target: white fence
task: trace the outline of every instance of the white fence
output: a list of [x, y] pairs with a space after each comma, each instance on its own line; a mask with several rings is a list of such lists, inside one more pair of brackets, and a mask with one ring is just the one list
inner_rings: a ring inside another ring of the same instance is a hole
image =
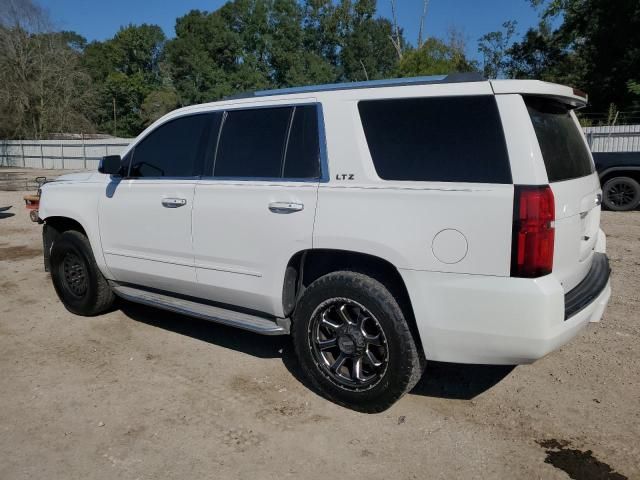
[[640, 125], [622, 125], [616, 126], [588, 127], [584, 128], [587, 139], [590, 147], [593, 152], [640, 152]]
[[120, 154], [133, 139], [115, 138], [96, 140], [92, 139], [64, 140], [10, 140], [0, 141], [0, 167], [18, 167], [52, 169], [71, 169], [75, 170], [88, 169], [96, 169], [101, 158], [106, 155]]

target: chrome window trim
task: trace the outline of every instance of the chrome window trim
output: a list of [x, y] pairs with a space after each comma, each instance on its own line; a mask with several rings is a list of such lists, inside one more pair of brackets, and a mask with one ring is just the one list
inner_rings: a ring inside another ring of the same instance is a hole
[[319, 177], [309, 178], [293, 178], [271, 177], [200, 177], [199, 180], [211, 181], [242, 182], [255, 182], [278, 183], [317, 183], [320, 181]]
[[186, 181], [193, 182], [202, 178], [199, 176], [180, 177], [170, 176], [143, 177], [126, 177], [119, 177], [120, 181], [134, 181], [137, 183], [143, 182], [148, 180], [151, 181], [151, 180], [156, 181], [160, 180], [167, 181]]

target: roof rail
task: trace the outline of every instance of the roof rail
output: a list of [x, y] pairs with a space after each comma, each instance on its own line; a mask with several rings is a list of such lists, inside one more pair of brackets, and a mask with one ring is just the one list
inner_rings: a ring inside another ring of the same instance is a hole
[[359, 89], [389, 87], [413, 85], [472, 82], [485, 81], [486, 79], [480, 72], [470, 72], [468, 73], [454, 73], [446, 75], [440, 75], [400, 78], [355, 82], [348, 82], [329, 84], [303, 86], [257, 91], [242, 93], [225, 97], [225, 99], [236, 99], [302, 93], [323, 92], [329, 91]]

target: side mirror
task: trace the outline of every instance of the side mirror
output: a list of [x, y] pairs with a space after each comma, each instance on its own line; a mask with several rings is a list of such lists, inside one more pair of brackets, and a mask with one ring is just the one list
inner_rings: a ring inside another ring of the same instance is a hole
[[102, 157], [99, 164], [98, 169], [100, 173], [112, 175], [119, 175], [121, 170], [121, 163], [122, 161], [120, 155], [110, 155]]

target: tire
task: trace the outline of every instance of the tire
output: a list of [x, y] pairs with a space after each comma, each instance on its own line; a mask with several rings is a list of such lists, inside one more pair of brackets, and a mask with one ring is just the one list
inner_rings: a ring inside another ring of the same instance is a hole
[[620, 176], [612, 178], [606, 181], [603, 187], [603, 203], [606, 208], [613, 211], [628, 211], [636, 209], [640, 204], [640, 184], [635, 180], [629, 177]]
[[115, 297], [105, 278], [100, 271], [95, 261], [89, 241], [85, 235], [76, 231], [65, 231], [55, 241], [52, 246], [50, 259], [53, 284], [57, 294], [67, 310], [75, 314], [83, 316], [94, 316], [109, 310], [114, 303]]
[[367, 275], [350, 271], [337, 271], [319, 278], [305, 290], [296, 307], [292, 324], [293, 343], [304, 375], [320, 393], [333, 402], [360, 412], [373, 413], [384, 411], [392, 405], [417, 383], [423, 372], [424, 364], [399, 303], [384, 285]]

